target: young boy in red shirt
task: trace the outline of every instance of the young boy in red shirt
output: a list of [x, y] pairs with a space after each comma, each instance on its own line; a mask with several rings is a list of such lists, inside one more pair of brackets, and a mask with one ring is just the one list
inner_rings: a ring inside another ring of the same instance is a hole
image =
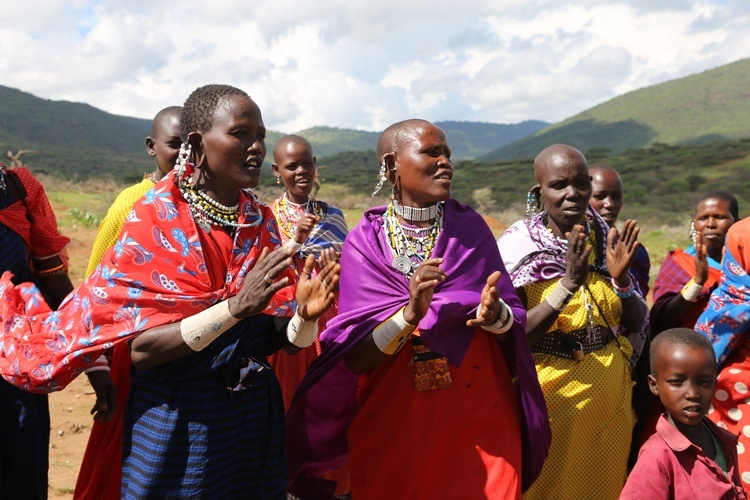
[[675, 328], [663, 332], [653, 340], [650, 348], [651, 372], [648, 379], [651, 392], [658, 396], [667, 411], [657, 423], [656, 431], [642, 447], [636, 464], [621, 494], [620, 499], [655, 498], [688, 499], [692, 498], [711, 499], [747, 499], [746, 494], [741, 486], [737, 465], [737, 436], [717, 426], [706, 417], [714, 396], [717, 365], [712, 346], [708, 339], [691, 329]]

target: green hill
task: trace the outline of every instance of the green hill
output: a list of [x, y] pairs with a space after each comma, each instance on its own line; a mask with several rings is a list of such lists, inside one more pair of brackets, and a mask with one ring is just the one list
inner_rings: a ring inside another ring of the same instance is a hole
[[570, 144], [584, 151], [594, 147], [606, 147], [616, 154], [630, 148], [643, 148], [655, 143], [680, 144], [699, 144], [717, 140], [736, 139], [750, 136], [750, 90], [747, 85], [750, 80], [750, 59], [743, 60], [697, 74], [634, 91], [601, 104], [525, 138], [480, 157], [478, 161], [495, 161], [532, 157], [547, 146], [557, 143]]
[[[23, 161], [35, 171], [67, 178], [84, 179], [91, 177], [111, 177], [117, 181], [132, 182], [141, 178], [143, 173], [153, 168], [153, 161], [145, 154], [145, 138], [150, 132], [151, 120], [109, 114], [86, 104], [42, 99], [17, 89], [0, 86], [0, 151], [33, 150], [37, 152], [24, 156]], [[546, 122], [528, 121], [519, 124], [507, 125], [472, 122], [442, 122], [437, 124], [444, 127], [456, 159], [473, 158], [546, 127]], [[318, 158], [332, 156], [345, 151], [369, 151], [374, 149], [380, 133], [330, 127], [314, 127], [297, 133], [311, 140]], [[271, 164], [273, 144], [284, 134], [276, 131], [268, 131], [267, 142], [269, 152], [267, 164]]]

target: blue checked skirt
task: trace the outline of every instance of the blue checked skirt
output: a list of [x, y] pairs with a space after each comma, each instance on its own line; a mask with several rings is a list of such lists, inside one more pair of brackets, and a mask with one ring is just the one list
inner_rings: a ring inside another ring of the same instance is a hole
[[206, 349], [179, 360], [145, 371], [132, 371], [132, 384], [126, 409], [123, 447], [122, 498], [238, 498], [281, 499], [286, 497], [288, 471], [285, 452], [284, 409], [279, 385], [273, 373], [262, 360], [280, 347], [270, 317], [260, 315], [244, 320], [221, 336]]

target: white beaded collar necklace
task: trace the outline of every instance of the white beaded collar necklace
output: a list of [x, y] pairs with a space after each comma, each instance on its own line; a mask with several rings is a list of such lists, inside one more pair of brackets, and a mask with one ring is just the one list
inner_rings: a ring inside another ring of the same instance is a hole
[[392, 200], [392, 204], [396, 215], [407, 221], [416, 221], [420, 222], [433, 220], [438, 216], [439, 204], [437, 204], [424, 208], [404, 206], [398, 200]]

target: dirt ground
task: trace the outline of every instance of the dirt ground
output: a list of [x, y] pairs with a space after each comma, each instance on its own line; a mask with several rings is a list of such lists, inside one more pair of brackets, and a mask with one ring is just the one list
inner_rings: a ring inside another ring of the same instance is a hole
[[95, 401], [94, 393], [85, 376], [81, 376], [62, 391], [50, 395], [49, 403], [51, 423], [49, 458], [49, 497], [63, 499], [72, 497], [82, 458], [91, 430], [93, 421], [89, 412]]
[[[89, 384], [86, 376], [80, 376], [62, 391], [49, 395], [49, 404], [51, 424], [49, 459], [49, 498], [62, 499], [71, 499], [83, 456], [91, 430], [93, 420], [89, 410], [94, 406], [95, 398], [93, 390]], [[70, 223], [67, 210], [72, 207], [57, 201], [56, 196], [51, 195], [51, 204], [58, 218], [62, 232], [72, 240], [68, 248], [70, 260], [70, 275], [73, 285], [77, 286], [83, 281], [83, 277], [96, 233], [96, 227], [82, 227]]]

